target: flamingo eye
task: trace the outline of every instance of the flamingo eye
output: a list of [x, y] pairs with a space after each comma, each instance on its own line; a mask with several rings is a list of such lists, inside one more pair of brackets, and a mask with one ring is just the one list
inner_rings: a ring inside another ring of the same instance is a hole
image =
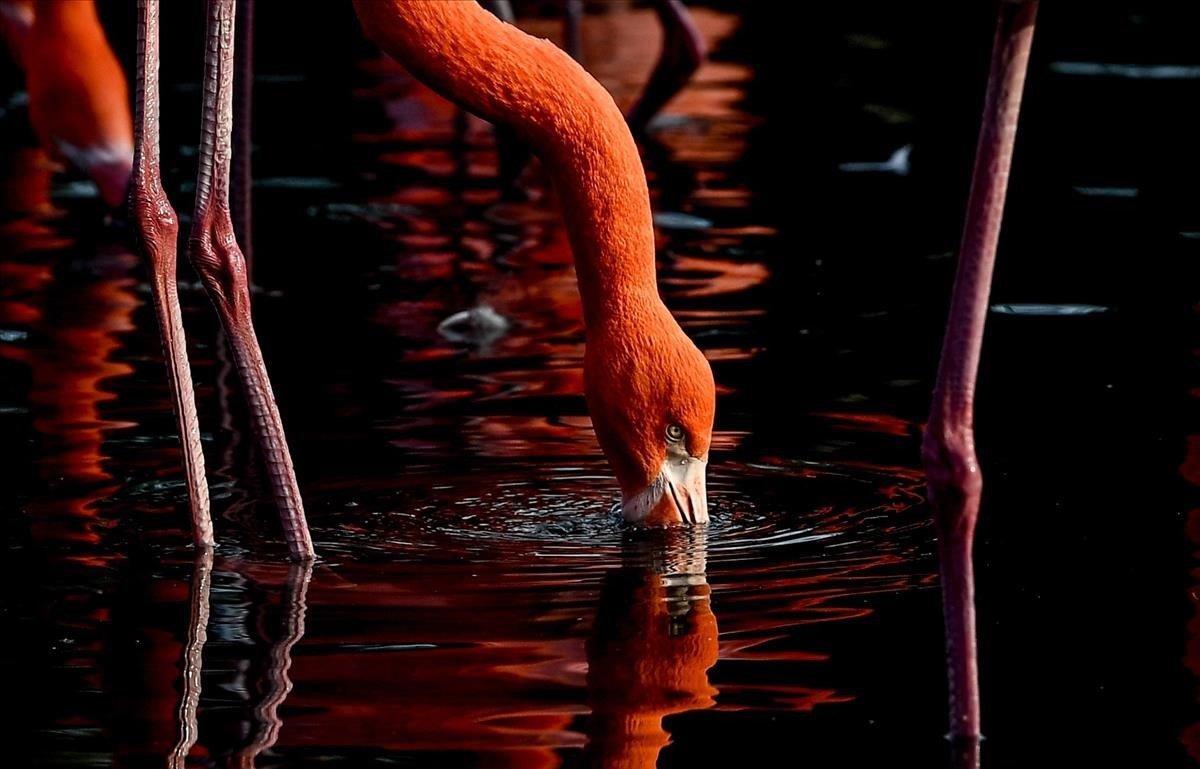
[[666, 436], [668, 441], [672, 443], [677, 443], [682, 441], [684, 437], [684, 431], [682, 427], [677, 424], [671, 423], [666, 429]]

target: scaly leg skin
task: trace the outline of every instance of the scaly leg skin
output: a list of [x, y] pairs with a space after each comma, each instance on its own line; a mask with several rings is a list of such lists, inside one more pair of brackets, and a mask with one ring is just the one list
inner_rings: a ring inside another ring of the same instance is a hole
[[190, 258], [214, 304], [230, 344], [248, 404], [255, 436], [265, 463], [270, 488], [278, 507], [291, 556], [298, 561], [315, 557], [296, 478], [282, 425], [251, 318], [250, 297], [245, 261], [234, 236], [229, 207], [235, 0], [208, 0], [208, 11], [201, 149], [195, 207], [189, 246]]
[[252, 194], [252, 126], [254, 6], [254, 0], [237, 0], [237, 28], [235, 46], [235, 61], [237, 93], [233, 121], [233, 140], [236, 144], [231, 160], [232, 165], [231, 214], [236, 239], [241, 246], [247, 267], [248, 280], [253, 285]]
[[137, 73], [135, 108], [135, 154], [129, 206], [140, 249], [151, 266], [153, 296], [171, 384], [182, 446], [183, 460], [191, 513], [193, 538], [198, 547], [212, 547], [214, 543], [204, 459], [177, 287], [177, 251], [178, 219], [161, 185], [159, 149], [159, 32], [159, 0], [138, 0]]
[[635, 104], [630, 108], [627, 120], [634, 135], [644, 134], [649, 124], [665, 105], [681, 91], [702, 64], [707, 54], [707, 45], [686, 6], [679, 0], [654, 0], [654, 7], [659, 17], [663, 33], [662, 48], [655, 67], [645, 88]]
[[980, 738], [973, 574], [971, 555], [983, 481], [975, 454], [973, 428], [973, 399], [990, 287], [1037, 8], [1037, 0], [1003, 0], [1000, 6], [984, 111], [949, 318], [930, 415], [923, 442], [922, 455], [939, 541], [950, 689], [950, 736], [954, 741], [972, 743]]

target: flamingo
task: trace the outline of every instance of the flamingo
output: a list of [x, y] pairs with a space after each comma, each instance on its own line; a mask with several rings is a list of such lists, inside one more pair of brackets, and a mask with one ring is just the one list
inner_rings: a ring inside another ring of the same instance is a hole
[[1000, 0], [982, 122], [948, 322], [929, 417], [923, 439], [922, 456], [938, 537], [950, 687], [950, 736], [957, 741], [975, 747], [981, 737], [976, 646], [972, 548], [982, 489], [982, 477], [974, 448], [973, 401], [989, 295], [1026, 72], [1037, 12], [1037, 0]]
[[[663, 304], [656, 283], [654, 237], [646, 178], [630, 130], [609, 94], [567, 54], [506, 24], [475, 3], [397, 2], [356, 2], [356, 9], [367, 35], [441, 94], [494, 122], [511, 126], [542, 158], [560, 195], [576, 263], [588, 340], [585, 356], [585, 394], [595, 433], [620, 485], [624, 518], [642, 524], [703, 523], [708, 519], [705, 475], [715, 413], [715, 385], [709, 364]], [[235, 10], [235, 0], [208, 0], [201, 150], [189, 252], [229, 338], [292, 558], [312, 559], [314, 550], [281, 421], [252, 322], [245, 261], [232, 226], [229, 203]], [[135, 159], [130, 195], [131, 216], [154, 274], [154, 295], [176, 399], [192, 513], [193, 539], [202, 547], [213, 543], [196, 414], [175, 283], [177, 218], [161, 185], [158, 140], [158, 0], [139, 0]]]
[[710, 365], [661, 302], [656, 283], [654, 239], [646, 178], [630, 131], [610, 95], [571, 58], [548, 42], [538, 41], [495, 18], [476, 4], [384, 1], [354, 3], [367, 36], [440, 94], [494, 122], [510, 125], [543, 159], [562, 202], [578, 275], [588, 339], [584, 357], [585, 393], [595, 432], [622, 489], [622, 513], [628, 521], [653, 524], [708, 521], [705, 475], [715, 410], [715, 387]]
[[27, 75], [30, 118], [41, 145], [55, 159], [66, 160], [92, 178], [99, 190], [100, 197], [110, 208], [119, 205], [125, 197], [133, 160], [133, 136], [126, 79], [101, 26], [93, 0], [74, 2], [9, 0], [0, 4], [0, 29], [7, 46]]
[[[29, 72], [32, 116], [41, 141], [52, 153], [67, 158], [93, 177], [106, 204], [115, 205], [125, 194], [137, 155], [130, 205], [140, 245], [154, 272], [152, 286], [178, 416], [195, 542], [207, 546], [213, 543], [206, 482], [190, 372], [183, 350], [185, 341], [174, 280], [177, 221], [158, 179], [157, 81], [148, 84], [145, 68], [157, 69], [157, 2], [140, 6], [139, 44], [136, 154], [126, 101], [127, 87], [99, 22], [93, 1], [70, 3], [13, 0], [2, 5], [3, 31], [12, 51]], [[248, 100], [242, 92], [243, 109], [234, 118], [239, 151], [232, 154], [235, 184], [230, 202], [227, 135], [215, 136], [221, 151], [204, 142], [197, 209], [200, 237], [192, 237], [193, 260], [209, 268], [200, 270], [221, 314], [224, 328], [231, 333], [234, 356], [252, 402], [256, 432], [266, 454], [273, 494], [280, 505], [293, 556], [308, 557], [312, 550], [291, 462], [249, 316], [249, 299], [233, 283], [249, 269], [246, 257], [212, 257], [214, 238], [225, 237], [228, 218], [239, 237], [227, 239], [237, 248], [249, 238], [248, 153]], [[665, 0], [657, 6], [665, 31], [663, 55], [631, 123], [639, 128], [685, 83], [700, 59], [681, 69], [675, 65], [680, 50], [702, 55], [703, 43], [679, 0]], [[623, 452], [621, 476], [626, 497], [638, 483], [628, 478], [640, 474], [646, 494], [625, 505], [627, 515], [643, 519], [671, 484], [659, 479], [648, 489], [644, 479], [660, 477], [637, 466], [657, 451], [643, 447]], [[682, 333], [660, 303], [642, 316], [653, 337], [668, 338], [670, 347], [680, 346]], [[698, 417], [691, 431], [671, 423], [673, 454], [695, 433], [699, 456], [707, 453], [703, 406], [686, 417]], [[228, 99], [230, 66], [209, 51], [206, 85]], [[691, 478], [670, 497], [678, 503], [689, 500], [677, 515], [689, 519], [706, 517], [702, 502], [691, 502], [697, 480]], [[243, 90], [248, 87], [250, 31], [243, 26], [236, 37]], [[605, 448], [631, 440], [646, 441], [646, 434], [628, 435], [630, 425], [613, 420]], [[695, 351], [686, 351], [680, 365], [708, 370]], [[577, 2], [568, 6], [567, 29], [577, 31], [580, 9]], [[643, 382], [638, 386], [645, 397], [666, 397]], [[209, 139], [214, 124], [206, 112], [205, 137]], [[218, 16], [232, 28], [233, 10]], [[252, 9], [250, 0], [240, 0], [243, 15]], [[577, 57], [578, 45], [568, 46]]]

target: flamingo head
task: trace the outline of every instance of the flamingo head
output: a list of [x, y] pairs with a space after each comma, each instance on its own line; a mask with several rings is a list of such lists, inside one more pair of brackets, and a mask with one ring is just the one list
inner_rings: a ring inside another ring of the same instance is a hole
[[715, 386], [712, 371], [706, 359], [664, 308], [661, 313], [651, 313], [652, 321], [626, 325], [623, 330], [590, 329], [585, 364], [585, 388], [594, 430], [622, 489], [622, 512], [627, 521], [653, 525], [708, 522], [705, 476], [715, 413]]

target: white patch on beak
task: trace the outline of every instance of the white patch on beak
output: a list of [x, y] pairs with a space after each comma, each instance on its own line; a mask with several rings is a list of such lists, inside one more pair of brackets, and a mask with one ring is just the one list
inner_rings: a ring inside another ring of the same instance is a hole
[[703, 524], [709, 521], [706, 491], [706, 459], [691, 457], [682, 452], [671, 452], [663, 464], [659, 475], [644, 489], [622, 500], [622, 514], [626, 521], [633, 523], [642, 522], [659, 507], [665, 498], [669, 500], [680, 521], [687, 524]]

